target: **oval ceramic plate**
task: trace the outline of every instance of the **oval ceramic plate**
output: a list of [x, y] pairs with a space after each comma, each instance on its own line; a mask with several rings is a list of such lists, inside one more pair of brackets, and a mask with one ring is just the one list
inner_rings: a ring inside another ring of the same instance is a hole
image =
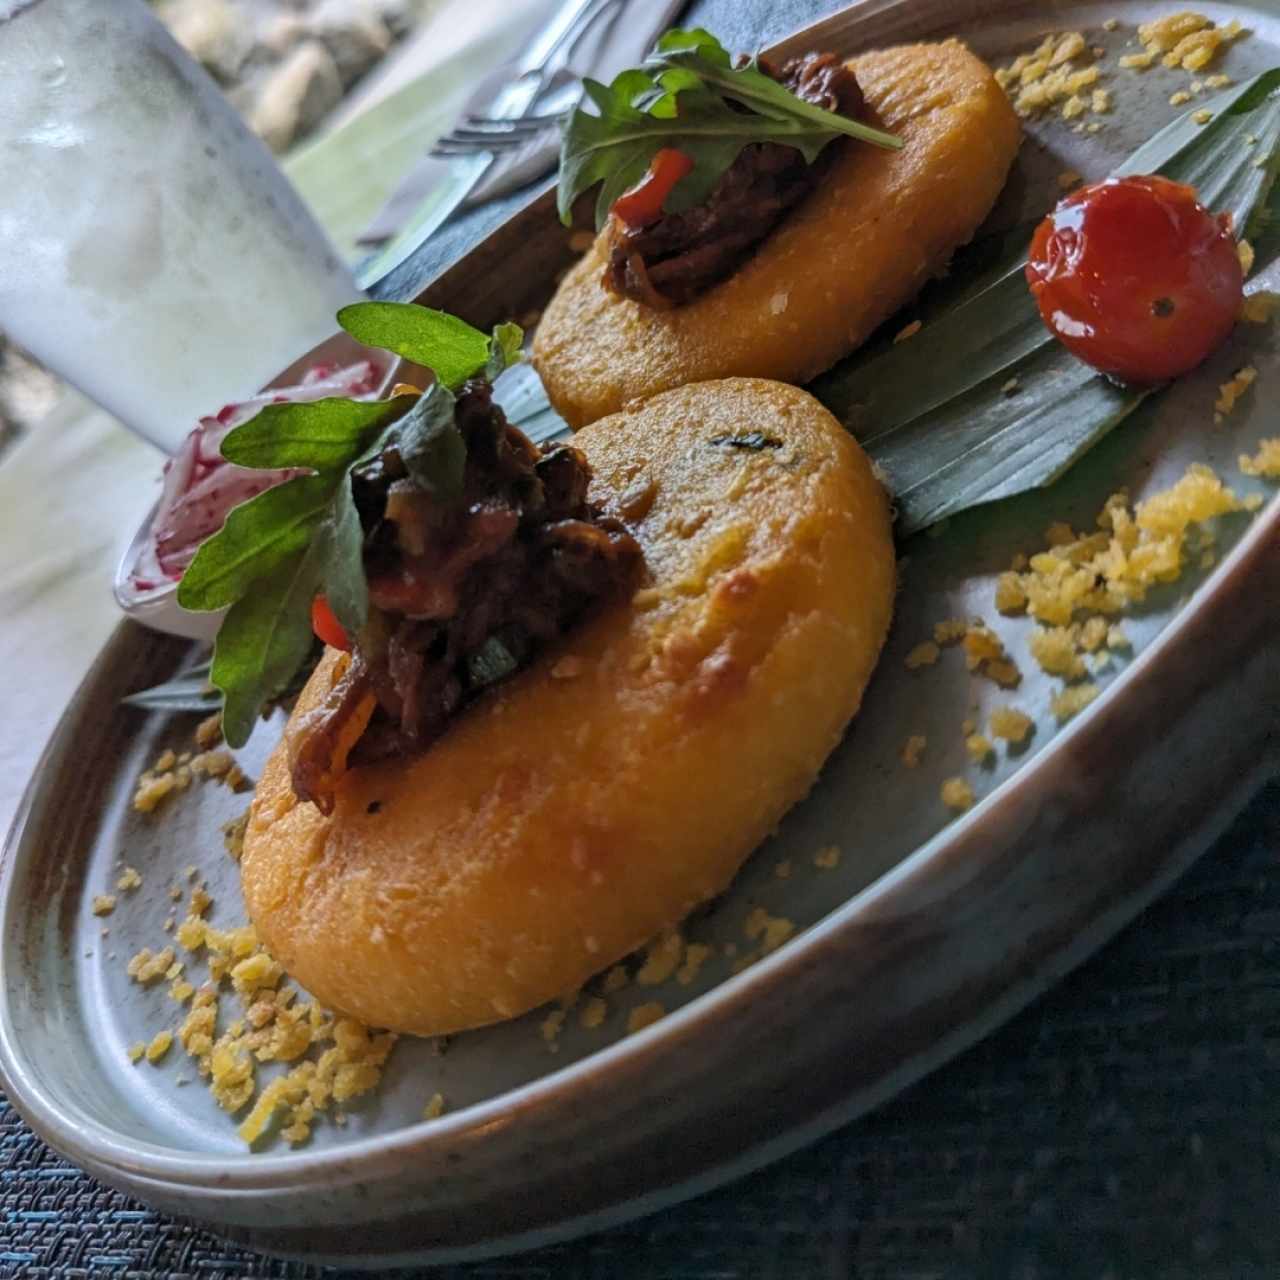
[[[1277, 368], [1270, 328], [1248, 327], [1204, 369], [1151, 401], [1052, 490], [973, 513], [903, 547], [903, 587], [896, 627], [862, 712], [813, 791], [719, 901], [686, 923], [686, 938], [710, 949], [695, 977], [608, 993], [603, 1024], [590, 1027], [571, 1009], [558, 1035], [546, 1011], [454, 1040], [443, 1056], [430, 1042], [401, 1042], [380, 1090], [297, 1152], [277, 1141], [250, 1155], [176, 1049], [158, 1065], [130, 1065], [126, 1047], [177, 1021], [177, 1006], [127, 980], [124, 963], [138, 947], [164, 945], [172, 884], [185, 889], [188, 863], [210, 884], [216, 924], [241, 918], [234, 865], [223, 852], [218, 826], [244, 809], [245, 797], [207, 783], [150, 816], [130, 810], [136, 775], [165, 748], [189, 747], [192, 721], [119, 709], [120, 696], [167, 677], [195, 656], [185, 644], [122, 625], [67, 712], [31, 786], [4, 855], [0, 1063], [12, 1102], [51, 1144], [107, 1182], [258, 1248], [354, 1264], [471, 1257], [532, 1245], [652, 1210], [779, 1156], [878, 1103], [992, 1028], [1088, 954], [1181, 872], [1228, 820], [1261, 770], [1274, 765], [1274, 709], [1280, 696], [1280, 652], [1270, 636], [1280, 592], [1280, 507], [1221, 522], [1217, 567], [1198, 569], [1126, 621], [1135, 656], [1105, 676], [1106, 694], [1064, 729], [1047, 712], [1052, 687], [1026, 655], [1027, 620], [999, 618], [992, 606], [994, 577], [1018, 553], [1038, 549], [1051, 520], [1089, 526], [1109, 492], [1126, 485], [1135, 498], [1171, 482], [1192, 462], [1209, 462], [1243, 493], [1266, 491], [1235, 466], [1267, 430], [1262, 400]], [[960, 33], [993, 60], [1028, 47], [1048, 28], [1088, 27], [1113, 62], [1148, 6], [1004, 4], [987, 0], [857, 5], [790, 42], [846, 52], [913, 36]], [[1167, 97], [1186, 77], [1159, 70], [1115, 78], [1116, 110], [1096, 137], [1037, 123], [994, 223], [1008, 225], [1045, 209], [1062, 169], [1098, 176], [1174, 114]], [[538, 304], [569, 257], [565, 234], [542, 197], [428, 290], [425, 299], [484, 325]], [[940, 619], [985, 616], [1020, 663], [1025, 681], [1014, 694], [968, 674], [957, 651], [914, 673], [903, 659]], [[960, 722], [1012, 702], [1036, 719], [1028, 748], [980, 768], [967, 759]], [[1253, 33], [1232, 49], [1226, 68], [1238, 77], [1280, 60], [1276, 7], [1204, 5], [1218, 21], [1240, 16]], [[1246, 360], [1260, 368], [1262, 390], [1214, 430], [1215, 386]], [[938, 787], [957, 773], [971, 779], [981, 803], [950, 823]], [[127, 861], [143, 878], [107, 918], [91, 915], [92, 895], [108, 892]], [[761, 911], [796, 928], [786, 945], [760, 957]], [[624, 1033], [631, 1009], [657, 1001], [667, 1016], [634, 1035]], [[252, 773], [279, 731], [264, 723], [243, 756]], [[909, 734], [929, 743], [916, 769], [899, 761]], [[450, 1107], [440, 1119], [422, 1121], [424, 1103], [439, 1092]]]

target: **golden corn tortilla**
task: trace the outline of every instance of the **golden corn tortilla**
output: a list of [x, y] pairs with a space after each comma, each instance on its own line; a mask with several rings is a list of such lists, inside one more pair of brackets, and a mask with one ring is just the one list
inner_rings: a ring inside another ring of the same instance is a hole
[[[633, 596], [588, 620], [525, 670], [478, 701], [419, 757], [355, 769], [341, 780], [331, 817], [294, 797], [283, 743], [269, 760], [252, 805], [241, 863], [245, 901], [261, 939], [291, 975], [321, 1001], [372, 1026], [422, 1034], [448, 1033], [506, 1019], [575, 989], [725, 888], [742, 862], [811, 786], [860, 702], [890, 622], [896, 577], [888, 501], [861, 449], [819, 403], [800, 389], [760, 380], [736, 379], [683, 387], [586, 429], [576, 439], [595, 469], [592, 493], [626, 515], [644, 551], [645, 573]], [[329, 650], [301, 696], [295, 716], [319, 704], [346, 658]]]
[[864, 341], [876, 327], [912, 298], [972, 235], [992, 208], [1018, 148], [1021, 129], [1007, 97], [986, 65], [956, 39], [865, 54], [850, 61], [876, 124], [901, 136], [905, 147], [895, 153], [847, 138], [829, 145], [840, 148], [817, 189], [796, 207], [734, 274], [686, 306], [662, 312], [612, 294], [600, 283], [607, 256], [605, 233], [564, 280], [538, 326], [532, 356], [553, 405], [575, 429], [631, 402], [686, 383], [737, 375], [806, 383]]

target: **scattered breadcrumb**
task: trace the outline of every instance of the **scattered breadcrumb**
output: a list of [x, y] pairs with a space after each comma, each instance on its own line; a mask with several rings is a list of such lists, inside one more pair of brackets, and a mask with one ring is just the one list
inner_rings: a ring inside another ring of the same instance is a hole
[[153, 1064], [159, 1062], [168, 1052], [174, 1040], [172, 1032], [167, 1030], [162, 1030], [156, 1034], [146, 1047], [145, 1054], [147, 1061]]
[[1102, 29], [1108, 32], [1113, 32], [1118, 29], [1120, 24], [1118, 19], [1113, 17], [1105, 20], [1102, 24]]
[[1253, 456], [1241, 455], [1239, 459], [1239, 465], [1242, 472], [1250, 476], [1280, 479], [1280, 437], [1264, 438], [1259, 443], [1258, 450]]
[[1081, 684], [1066, 688], [1057, 694], [1051, 701], [1051, 711], [1060, 722], [1069, 719], [1089, 705], [1099, 694], [1099, 688], [1093, 684]]
[[199, 723], [195, 731], [194, 738], [197, 746], [204, 750], [213, 746], [221, 740], [222, 732], [221, 713], [214, 713]]
[[126, 866], [117, 881], [116, 888], [122, 892], [132, 892], [142, 885], [142, 877], [136, 869]]
[[1146, 53], [1160, 56], [1164, 66], [1197, 73], [1208, 66], [1225, 46], [1244, 35], [1245, 31], [1237, 19], [1219, 28], [1205, 15], [1188, 11], [1168, 15], [1138, 27], [1138, 38]]
[[975, 797], [972, 786], [964, 779], [958, 776], [950, 778], [943, 782], [940, 793], [943, 804], [954, 811], [961, 812], [971, 808], [975, 801]]
[[907, 655], [905, 659], [905, 665], [907, 669], [914, 670], [935, 664], [940, 656], [940, 648], [934, 641], [924, 641], [914, 647]]
[[676, 981], [683, 986], [692, 985], [697, 979], [702, 967], [712, 954], [712, 948], [706, 944], [691, 943], [686, 946], [683, 962], [676, 974]]
[[968, 630], [970, 625], [967, 621], [957, 618], [949, 618], [934, 624], [933, 633], [935, 642], [942, 647], [961, 642]]
[[1153, 52], [1143, 52], [1143, 53], [1123, 55], [1118, 59], [1118, 65], [1122, 68], [1132, 70], [1146, 70], [1154, 64], [1157, 55]]
[[1247, 278], [1252, 272], [1255, 262], [1255, 252], [1250, 242], [1242, 237], [1237, 243], [1237, 254], [1243, 274]]
[[1016, 376], [1011, 376], [1002, 386], [1000, 391], [1007, 396], [1016, 393], [1020, 386], [1019, 378]]
[[1241, 318], [1248, 323], [1257, 324], [1268, 324], [1271, 320], [1277, 303], [1280, 299], [1280, 295], [1269, 291], [1260, 291], [1247, 296], [1241, 310]]
[[1258, 376], [1258, 371], [1254, 366], [1248, 365], [1239, 369], [1229, 381], [1220, 385], [1218, 398], [1214, 405], [1217, 422], [1233, 412], [1239, 400], [1255, 382]]
[[1021, 673], [1006, 651], [1002, 640], [981, 621], [968, 626], [963, 641], [968, 669], [975, 674], [984, 676], [1004, 688], [1016, 688], [1021, 682]]
[[747, 940], [760, 943], [762, 954], [775, 950], [788, 940], [794, 932], [794, 923], [789, 919], [771, 915], [764, 907], [755, 907], [748, 914], [744, 922], [743, 933]]
[[988, 723], [990, 732], [997, 738], [1015, 744], [1019, 744], [1025, 741], [1034, 728], [1034, 721], [1024, 712], [1012, 707], [996, 707], [990, 714]]
[[582, 1027], [589, 1029], [595, 1029], [602, 1025], [606, 1018], [608, 1011], [608, 1007], [606, 1001], [599, 997], [589, 997], [584, 1003], [579, 1013], [579, 1020]]
[[141, 1060], [146, 1052], [148, 1046], [143, 1042], [136, 1042], [129, 1047], [127, 1052], [130, 1062], [135, 1064]]
[[92, 913], [96, 916], [107, 916], [113, 912], [117, 903], [117, 896], [109, 894], [95, 895], [92, 900]]
[[923, 735], [912, 735], [907, 740], [902, 749], [900, 758], [903, 764], [909, 768], [917, 767], [927, 746], [927, 738]]
[[658, 986], [669, 980], [680, 966], [684, 950], [684, 940], [679, 931], [674, 929], [666, 931], [653, 940], [647, 947], [645, 961], [634, 977], [639, 986]]
[[1203, 125], [1208, 124], [1213, 118], [1213, 113], [1207, 109], [1200, 109], [1193, 113], [1191, 118], [1196, 124]]
[[830, 845], [819, 850], [814, 856], [814, 865], [820, 869], [833, 869], [838, 866], [841, 856], [841, 851], [838, 846]]
[[994, 748], [990, 740], [983, 735], [974, 733], [966, 737], [965, 742], [966, 751], [975, 762], [981, 764], [989, 760], [994, 754]]
[[612, 994], [625, 988], [630, 983], [630, 974], [624, 965], [616, 965], [606, 973], [601, 984], [601, 989], [604, 994]]
[[1186, 90], [1180, 90], [1173, 93], [1169, 99], [1169, 105], [1174, 106], [1180, 106], [1192, 101], [1192, 96], [1190, 92]]
[[665, 1015], [666, 1011], [664, 1005], [659, 1002], [651, 1001], [637, 1006], [630, 1011], [627, 1021], [627, 1033], [631, 1034], [639, 1031], [655, 1023]]
[[445, 1099], [441, 1093], [435, 1092], [424, 1108], [423, 1119], [428, 1120], [440, 1117], [446, 1109]]
[[899, 331], [893, 339], [894, 345], [907, 340], [919, 333], [923, 326], [921, 321], [917, 319], [908, 324]]
[[133, 807], [136, 811], [144, 813], [153, 811], [167, 795], [173, 791], [177, 784], [176, 774], [172, 772], [156, 775], [147, 771], [140, 776], [133, 800]]
[[1094, 60], [1098, 57], [1081, 32], [1069, 32], [1059, 35], [1049, 35], [1035, 48], [1018, 55], [1010, 65], [996, 70], [995, 77], [1011, 98], [1018, 114], [1025, 117], [1039, 115], [1054, 106], [1065, 121], [1076, 118], [1091, 110], [1091, 100], [1082, 96], [1082, 91], [1092, 89], [1101, 77], [1101, 70]]

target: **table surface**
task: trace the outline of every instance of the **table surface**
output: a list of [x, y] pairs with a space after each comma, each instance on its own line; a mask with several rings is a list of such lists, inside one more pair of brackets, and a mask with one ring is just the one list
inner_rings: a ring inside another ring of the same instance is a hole
[[[1190, 875], [1095, 959], [987, 1041], [873, 1115], [763, 1172], [648, 1220], [520, 1257], [435, 1273], [478, 1280], [575, 1280], [580, 1277], [704, 1280], [847, 1277], [1191, 1277], [1239, 1280], [1280, 1274], [1280, 870], [1280, 787], [1267, 785]], [[41, 430], [0, 465], [0, 666], [5, 714], [0, 729], [0, 828], [7, 825], [27, 777], [61, 707], [116, 620], [105, 584], [114, 555], [148, 503], [157, 455], [72, 395]], [[0, 1276], [318, 1277], [320, 1269], [251, 1256], [116, 1194], [67, 1165], [35, 1138], [0, 1097]], [[687, 15], [739, 48], [766, 42], [838, 6], [825, 0], [700, 0]], [[521, 198], [514, 197], [459, 219], [383, 283], [382, 296], [408, 298], [507, 215]]]

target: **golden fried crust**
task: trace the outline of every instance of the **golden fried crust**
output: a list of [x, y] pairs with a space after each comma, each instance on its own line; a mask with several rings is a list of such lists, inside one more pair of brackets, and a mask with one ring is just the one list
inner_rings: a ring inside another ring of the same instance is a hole
[[[293, 798], [283, 747], [272, 756], [256, 793], [241, 860], [245, 899], [260, 936], [293, 977], [326, 1003], [371, 1025], [424, 1034], [446, 1033], [510, 1017], [574, 989], [725, 888], [740, 864], [809, 788], [858, 707], [889, 624], [896, 576], [887, 499], [861, 450], [817, 402], [795, 387], [737, 379], [684, 387], [589, 428], [576, 438], [595, 468], [594, 495], [628, 511], [645, 556], [645, 576], [629, 603], [614, 605], [465, 713], [429, 751], [415, 759], [354, 770], [342, 782], [331, 818]], [[302, 694], [298, 714], [317, 704], [333, 681], [339, 656], [330, 651]], [[751, 450], [723, 438], [761, 431], [779, 444]]]
[[973, 234], [992, 207], [1004, 183], [1021, 138], [1016, 115], [986, 65], [957, 40], [873, 52], [851, 61], [876, 123], [904, 138], [904, 150], [892, 152], [848, 139], [830, 145], [842, 148], [818, 187], [732, 276], [687, 306], [662, 312], [614, 296], [599, 283], [606, 257], [603, 235], [565, 279], [538, 326], [533, 357], [554, 406], [574, 428], [615, 411], [630, 401], [690, 382], [742, 374], [805, 383], [857, 346], [922, 287]]

